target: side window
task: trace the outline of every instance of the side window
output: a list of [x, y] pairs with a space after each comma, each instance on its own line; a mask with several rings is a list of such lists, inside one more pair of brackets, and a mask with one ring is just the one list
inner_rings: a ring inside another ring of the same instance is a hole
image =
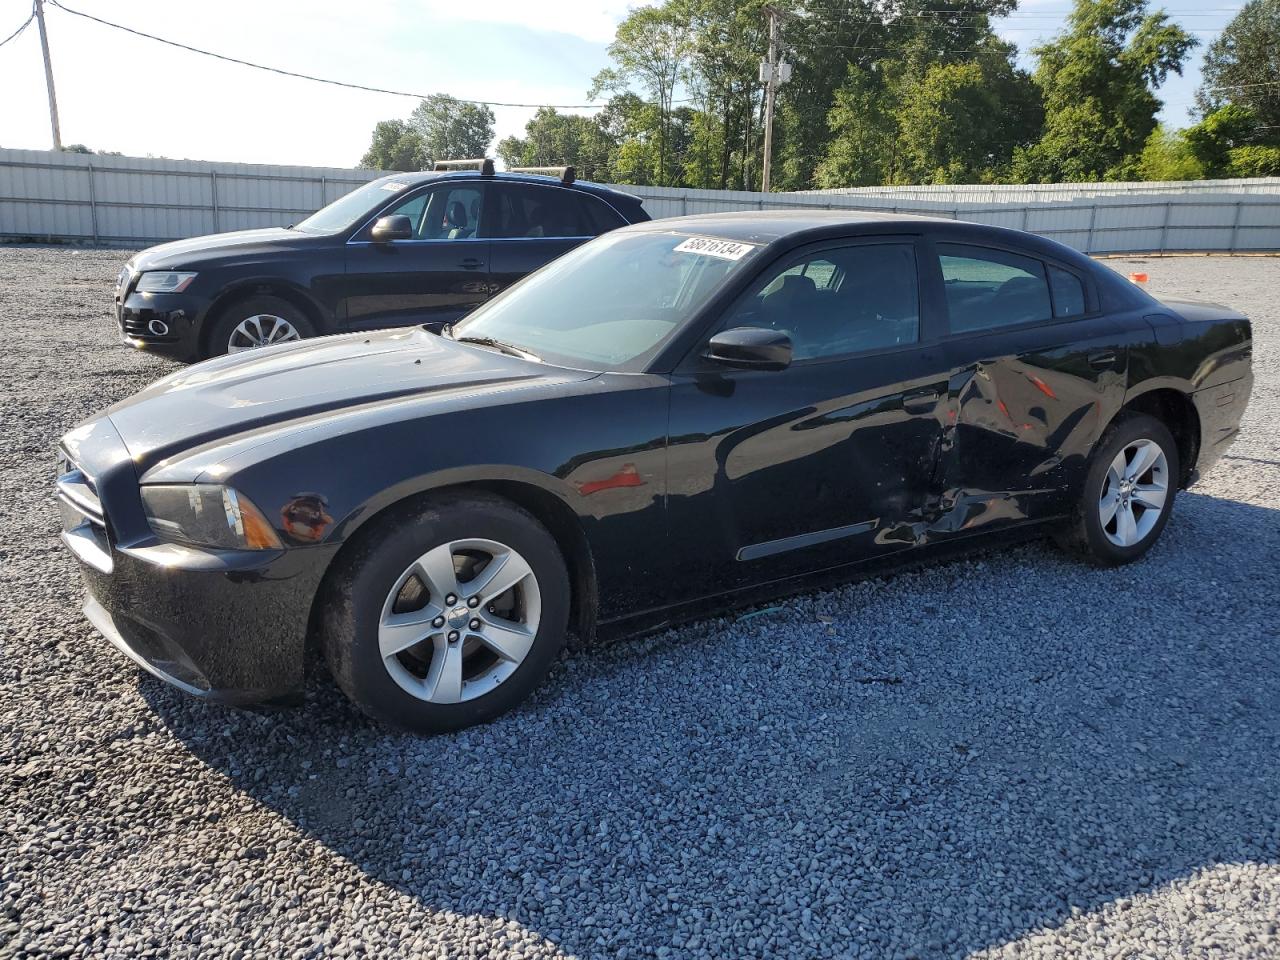
[[1048, 273], [1055, 317], [1070, 317], [1083, 315], [1086, 311], [1084, 288], [1079, 278], [1069, 271], [1050, 265], [1048, 269]]
[[419, 239], [437, 240], [450, 239], [456, 240], [476, 238], [485, 214], [485, 201], [483, 188], [476, 185], [463, 184], [455, 186], [440, 186], [428, 192], [429, 197], [418, 234]]
[[562, 188], [506, 183], [494, 187], [498, 202], [497, 219], [491, 236], [495, 238], [528, 238], [583, 237], [591, 235], [583, 219], [577, 193]]
[[1044, 264], [1038, 260], [991, 249], [954, 244], [939, 243], [938, 248], [952, 332], [966, 332], [1047, 320], [1053, 315]]
[[784, 331], [791, 337], [795, 359], [800, 360], [887, 348], [917, 342], [920, 328], [917, 271], [912, 243], [882, 243], [826, 249], [769, 272], [727, 319], [726, 326], [760, 326]]
[[625, 225], [627, 221], [604, 201], [596, 197], [583, 193], [578, 193], [574, 195], [580, 210], [580, 216], [587, 227], [589, 235], [596, 236]]
[[424, 191], [397, 204], [384, 212], [381, 216], [403, 215], [409, 217], [414, 229], [414, 237], [421, 239], [423, 235], [423, 227], [425, 223], [425, 211], [431, 191]]

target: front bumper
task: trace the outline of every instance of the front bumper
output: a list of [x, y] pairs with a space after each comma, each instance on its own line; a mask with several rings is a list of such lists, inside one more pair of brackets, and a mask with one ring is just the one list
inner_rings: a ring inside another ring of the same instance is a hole
[[204, 298], [190, 293], [174, 294], [139, 293], [135, 291], [118, 295], [115, 303], [117, 323], [123, 342], [135, 348], [183, 360], [196, 359], [201, 353], [202, 326], [209, 304]]
[[303, 687], [307, 630], [311, 604], [323, 572], [324, 560], [308, 547], [274, 554], [269, 558], [221, 555], [163, 545], [137, 548], [110, 548], [111, 572], [103, 572], [89, 558], [79, 557], [87, 593], [84, 614], [98, 631], [136, 663], [154, 675], [197, 697], [235, 705], [297, 702]]
[[109, 420], [103, 417], [68, 435], [58, 486], [65, 544], [78, 559], [87, 594], [84, 614], [99, 632], [143, 669], [190, 694], [211, 700], [237, 705], [295, 702], [302, 693], [310, 612], [320, 581], [337, 548], [329, 545], [300, 547], [279, 551], [212, 551], [159, 542], [147, 526], [131, 461]]

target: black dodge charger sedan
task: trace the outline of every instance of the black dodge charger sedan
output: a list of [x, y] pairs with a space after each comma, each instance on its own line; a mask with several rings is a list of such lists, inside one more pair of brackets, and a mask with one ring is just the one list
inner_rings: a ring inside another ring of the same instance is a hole
[[140, 665], [191, 694], [232, 703], [290, 700], [301, 690], [308, 649], [319, 648], [341, 689], [372, 715], [416, 731], [443, 731], [487, 720], [520, 703], [543, 678], [572, 630], [583, 638], [636, 631], [983, 542], [1047, 533], [1101, 565], [1134, 561], [1151, 547], [1168, 521], [1176, 493], [1216, 460], [1234, 437], [1252, 387], [1250, 322], [1224, 306], [1160, 301], [1064, 246], [1016, 231], [943, 220], [804, 212], [682, 218], [623, 228], [592, 241], [541, 269], [438, 335], [419, 328], [330, 337], [220, 358], [176, 372], [71, 431], [61, 442], [58, 482], [66, 543], [82, 563], [90, 623]]
[[136, 254], [118, 274], [114, 309], [123, 339], [132, 346], [186, 361], [329, 333], [421, 324], [437, 329], [456, 320], [520, 278], [589, 239], [625, 224], [649, 221], [638, 198], [613, 189], [574, 180], [571, 169], [561, 178], [493, 171], [491, 162], [483, 170], [396, 174], [367, 183], [292, 227], [231, 232], [163, 244]]

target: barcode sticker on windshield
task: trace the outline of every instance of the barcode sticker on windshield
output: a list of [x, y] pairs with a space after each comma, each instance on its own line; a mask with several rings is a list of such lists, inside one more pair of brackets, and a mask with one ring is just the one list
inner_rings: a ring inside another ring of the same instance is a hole
[[684, 241], [674, 248], [674, 252], [682, 252], [699, 254], [733, 261], [737, 261], [755, 249], [755, 245], [751, 244], [704, 237], [693, 237]]
[[406, 188], [408, 184], [401, 182], [391, 181], [382, 185], [381, 189], [392, 192], [398, 192]]

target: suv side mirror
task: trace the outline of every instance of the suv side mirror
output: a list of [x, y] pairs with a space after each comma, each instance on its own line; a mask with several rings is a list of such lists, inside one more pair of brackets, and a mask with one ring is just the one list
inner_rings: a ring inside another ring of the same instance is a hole
[[375, 223], [371, 232], [371, 239], [377, 243], [384, 243], [396, 240], [407, 240], [413, 238], [413, 227], [410, 218], [404, 215], [381, 216]]
[[705, 356], [712, 361], [736, 368], [767, 370], [783, 370], [792, 362], [792, 342], [786, 334], [775, 330], [755, 327], [738, 327], [723, 331], [712, 337]]

